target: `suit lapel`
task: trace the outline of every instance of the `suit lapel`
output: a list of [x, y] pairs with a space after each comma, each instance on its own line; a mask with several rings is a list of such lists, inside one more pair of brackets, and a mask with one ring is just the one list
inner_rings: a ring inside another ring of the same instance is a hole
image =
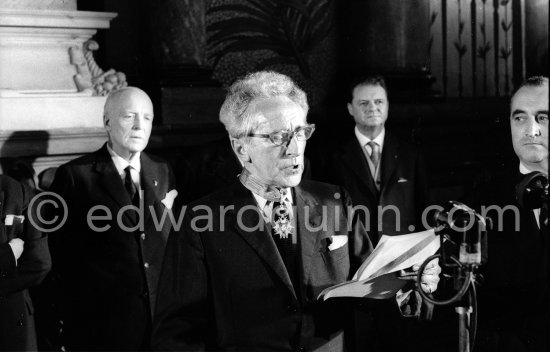
[[[320, 236], [309, 230], [317, 228], [321, 225], [322, 220], [322, 216], [319, 210], [318, 202], [315, 199], [310, 193], [299, 187], [295, 187], [295, 214], [297, 219], [299, 238], [301, 249], [301, 257], [303, 272], [302, 282], [306, 281], [309, 276], [311, 269], [311, 263], [314, 252], [316, 248], [320, 248]], [[305, 216], [306, 212], [308, 215], [307, 219]]]
[[380, 194], [382, 194], [385, 190], [388, 185], [392, 175], [394, 172], [398, 163], [399, 153], [399, 141], [390, 134], [386, 132], [383, 150], [381, 160], [380, 170], [381, 174], [381, 187]]
[[6, 227], [4, 224], [5, 220], [4, 203], [4, 199], [5, 195], [4, 191], [0, 191], [0, 217], [1, 215], [0, 224], [1, 224], [0, 229], [0, 244], [3, 244], [8, 242], [12, 238], [8, 238], [6, 231]]
[[[99, 175], [99, 182], [101, 187], [105, 189], [106, 193], [110, 195], [117, 204], [121, 207], [131, 204], [131, 200], [125, 188], [113, 162], [108, 152], [105, 144], [97, 153], [97, 157], [95, 163], [95, 170]], [[125, 211], [124, 215], [128, 217], [134, 224], [137, 223], [137, 214], [133, 211]]]
[[362, 184], [368, 189], [370, 194], [373, 199], [378, 199], [378, 191], [375, 185], [373, 176], [372, 176], [364, 153], [359, 143], [355, 137], [354, 137], [352, 141], [348, 143], [342, 156], [343, 162], [347, 165], [347, 169], [352, 170], [356, 175], [359, 179]]
[[[235, 209], [233, 213], [235, 220], [234, 226], [239, 234], [257, 253], [276, 274], [280, 278], [297, 301], [297, 296], [288, 273], [272, 237], [266, 230], [262, 230], [262, 226], [257, 225], [264, 222], [262, 217], [259, 212], [256, 202], [253, 197], [251, 192], [239, 184], [236, 184]], [[250, 210], [244, 211], [240, 214], [241, 220], [239, 225], [237, 212], [245, 207]]]
[[[158, 185], [160, 181], [160, 173], [156, 166], [146, 154], [142, 152], [140, 160], [141, 166], [141, 175], [140, 180], [143, 191], [144, 213], [144, 222], [147, 222], [151, 214], [153, 208], [156, 212], [155, 202], [159, 200], [158, 189]], [[157, 218], [163, 215], [161, 214], [156, 214]]]

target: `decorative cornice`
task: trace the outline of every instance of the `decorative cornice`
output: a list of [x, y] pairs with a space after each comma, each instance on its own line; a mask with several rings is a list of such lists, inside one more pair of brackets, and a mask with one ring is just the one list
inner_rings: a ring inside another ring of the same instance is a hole
[[58, 28], [79, 28], [83, 29], [87, 28], [94, 29], [109, 28], [109, 22], [118, 15], [116, 13], [104, 12], [76, 11], [33, 10], [9, 9], [0, 9], [0, 26], [19, 27], [35, 27]]

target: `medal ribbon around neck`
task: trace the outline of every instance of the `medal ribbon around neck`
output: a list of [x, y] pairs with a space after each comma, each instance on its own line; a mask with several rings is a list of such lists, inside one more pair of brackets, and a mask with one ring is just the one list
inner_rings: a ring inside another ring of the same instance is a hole
[[269, 201], [273, 203], [278, 202], [278, 206], [273, 208], [271, 214], [271, 220], [274, 233], [282, 239], [286, 239], [293, 230], [290, 213], [288, 206], [287, 190], [276, 187], [266, 185], [250, 173], [247, 169], [243, 169], [238, 178], [245, 188]]

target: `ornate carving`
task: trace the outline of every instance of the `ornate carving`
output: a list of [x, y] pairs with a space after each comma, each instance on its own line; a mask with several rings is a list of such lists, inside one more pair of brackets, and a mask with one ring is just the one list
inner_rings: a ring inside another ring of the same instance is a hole
[[70, 48], [70, 52], [71, 64], [75, 65], [77, 69], [77, 73], [74, 77], [75, 83], [79, 92], [89, 90], [93, 90], [93, 95], [105, 96], [109, 94], [110, 92], [127, 86], [126, 76], [123, 72], [118, 72], [113, 69], [104, 72], [96, 63], [93, 56], [93, 52], [98, 50], [99, 46], [97, 42], [93, 40], [89, 40], [83, 44], [83, 50], [75, 46]]

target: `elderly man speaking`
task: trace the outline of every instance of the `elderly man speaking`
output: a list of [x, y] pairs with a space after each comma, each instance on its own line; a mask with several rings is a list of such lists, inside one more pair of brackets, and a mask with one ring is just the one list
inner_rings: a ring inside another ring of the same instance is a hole
[[[361, 222], [354, 222], [349, 230], [347, 224], [349, 198], [341, 187], [301, 179], [306, 141], [312, 136], [315, 126], [306, 122], [308, 107], [306, 96], [288, 77], [274, 72], [259, 72], [250, 74], [232, 85], [220, 112], [220, 119], [228, 131], [233, 150], [244, 165], [243, 171], [234, 185], [205, 197], [188, 207], [182, 230], [170, 235], [160, 281], [156, 320], [153, 335], [153, 350], [185, 350], [292, 351], [300, 350], [339, 351], [343, 349], [342, 310], [331, 301], [319, 302], [316, 297], [324, 288], [346, 281], [373, 248]], [[436, 287], [437, 279], [427, 277]]]

